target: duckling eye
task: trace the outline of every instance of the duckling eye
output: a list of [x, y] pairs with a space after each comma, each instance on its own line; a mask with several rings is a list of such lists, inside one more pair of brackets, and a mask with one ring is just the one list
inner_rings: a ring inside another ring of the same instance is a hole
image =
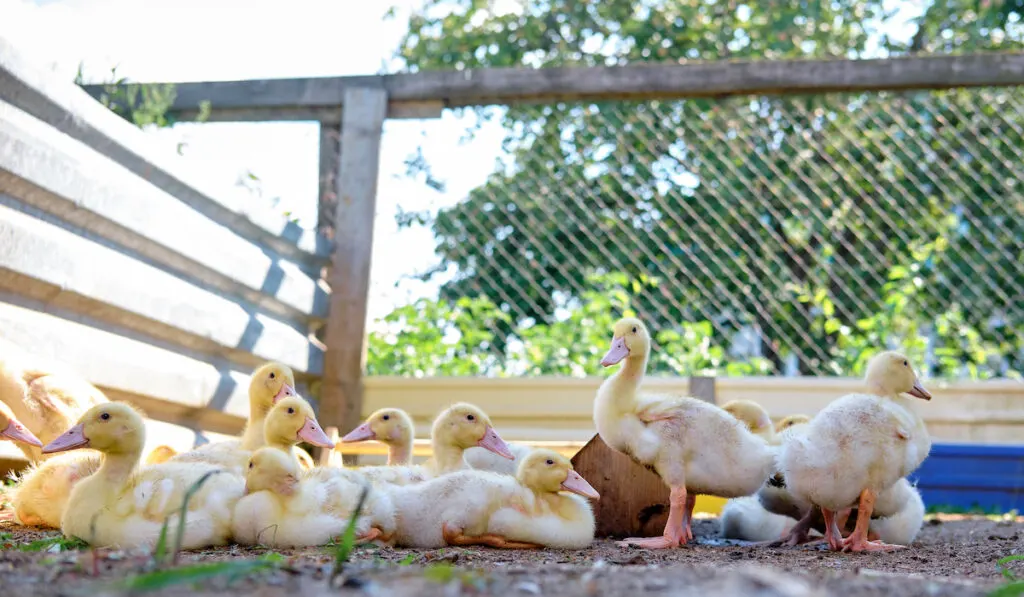
[[903, 363], [904, 366], [909, 366], [909, 365], [907, 360], [904, 360]]
[[632, 333], [637, 333], [637, 328], [635, 325], [632, 329]]
[[295, 412], [294, 408], [289, 407], [287, 410], [288, 414], [294, 414]]
[[103, 420], [109, 420], [111, 416], [110, 415], [110, 414], [105, 412], [101, 414], [100, 417]]
[[467, 420], [472, 421], [476, 420], [475, 419], [475, 417], [473, 414], [469, 414], [468, 416], [467, 414]]
[[549, 465], [553, 465], [554, 463], [555, 462], [551, 459], [547, 459], [549, 460], [546, 460], [546, 464]]
[[271, 379], [275, 379], [276, 375], [274, 372], [272, 372], [269, 374], [269, 378]]
[[391, 418], [390, 417], [389, 415], [385, 415], [381, 418], [385, 421], [387, 421]]
[[250, 469], [252, 469], [254, 465], [253, 462], [249, 462], [248, 467]]

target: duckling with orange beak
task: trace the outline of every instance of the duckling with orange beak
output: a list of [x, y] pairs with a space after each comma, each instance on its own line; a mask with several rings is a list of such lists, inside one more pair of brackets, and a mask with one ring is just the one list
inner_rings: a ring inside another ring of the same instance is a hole
[[41, 448], [43, 444], [36, 436], [19, 421], [15, 418], [6, 404], [0, 402], [0, 437], [11, 440], [15, 442], [20, 442]]
[[386, 445], [388, 449], [387, 466], [402, 466], [411, 464], [414, 435], [414, 427], [412, 419], [404, 410], [396, 408], [383, 408], [372, 413], [363, 423], [341, 438], [341, 443], [352, 443], [373, 440], [378, 441]]

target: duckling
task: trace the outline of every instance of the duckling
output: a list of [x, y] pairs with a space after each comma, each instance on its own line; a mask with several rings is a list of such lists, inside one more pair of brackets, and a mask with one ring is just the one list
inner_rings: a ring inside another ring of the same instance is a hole
[[11, 496], [15, 522], [22, 525], [56, 529], [61, 529], [61, 517], [72, 489], [79, 481], [95, 473], [100, 468], [101, 458], [98, 453], [88, 450], [83, 453], [60, 454], [37, 463], [33, 464], [15, 479], [16, 485]]
[[769, 512], [761, 505], [758, 496], [744, 496], [728, 500], [722, 510], [721, 515], [722, 537], [730, 539], [738, 539], [747, 541], [764, 542], [776, 540], [790, 530], [796, 522], [793, 518]]
[[268, 412], [282, 398], [295, 395], [295, 388], [294, 374], [290, 368], [280, 363], [269, 362], [256, 369], [252, 375], [249, 389], [250, 415], [241, 439], [210, 443], [198, 447], [190, 451], [172, 456], [167, 462], [201, 462], [230, 468], [234, 472], [241, 475], [253, 450], [265, 445], [263, 434], [264, 423]]
[[761, 437], [770, 443], [775, 443], [775, 433], [769, 413], [760, 405], [752, 400], [732, 400], [725, 404], [721, 408], [746, 425], [750, 432]]
[[693, 537], [690, 521], [697, 494], [709, 494], [728, 498], [754, 494], [775, 468], [776, 448], [752, 433], [741, 422], [718, 407], [690, 397], [638, 396], [650, 350], [650, 335], [642, 322], [635, 318], [623, 318], [614, 325], [612, 345], [600, 363], [606, 367], [625, 361], [622, 367], [600, 385], [594, 402], [594, 421], [598, 432], [607, 445], [655, 471], [670, 487], [670, 513], [662, 537], [630, 538], [621, 543], [653, 549], [676, 547], [684, 544]]
[[166, 462], [180, 453], [172, 447], [162, 444], [155, 447], [147, 456], [145, 462], [146, 465], [158, 464]]
[[[6, 403], [15, 417], [43, 443], [51, 441], [57, 437], [91, 406], [107, 402], [106, 396], [97, 388], [58, 363], [50, 362], [29, 354], [14, 344], [6, 341], [0, 341], [0, 402]], [[17, 445], [31, 463], [38, 462], [46, 458], [41, 452], [41, 445], [21, 442]]]
[[0, 438], [8, 439], [18, 443], [26, 443], [41, 448], [43, 445], [41, 441], [19, 421], [14, 416], [9, 407], [4, 403], [0, 401]]
[[[916, 469], [930, 451], [931, 441], [926, 428], [910, 400], [899, 395], [903, 393], [925, 400], [931, 400], [931, 394], [923, 387], [905, 355], [894, 351], [885, 351], [872, 358], [867, 367], [866, 382], [869, 393], [849, 394], [830, 403], [810, 421], [804, 433], [789, 435], [783, 442], [780, 463], [786, 486], [796, 499], [821, 508], [829, 547], [834, 550], [867, 551], [889, 550], [903, 547], [869, 540], [867, 536], [872, 512], [879, 494]], [[843, 540], [836, 519], [836, 512], [856, 505], [858, 509], [857, 525], [851, 535]]]
[[61, 520], [61, 529], [66, 537], [77, 537], [95, 546], [129, 549], [140, 547], [152, 548], [166, 519], [171, 529], [176, 525], [185, 493], [207, 474], [211, 475], [189, 501], [182, 547], [187, 549], [226, 544], [230, 537], [230, 524], [232, 508], [245, 491], [242, 477], [226, 473], [225, 469], [202, 463], [164, 463], [139, 469], [139, 463], [145, 442], [145, 427], [142, 415], [130, 405], [120, 402], [110, 402], [90, 408], [75, 425], [43, 448], [43, 453], [53, 453], [82, 448], [92, 448], [102, 453], [102, 463], [97, 472], [74, 485]]
[[811, 418], [804, 414], [792, 414], [794, 415], [789, 415], [778, 421], [778, 422], [775, 426], [775, 434], [777, 435], [790, 428], [797, 425], [802, 425], [810, 422]]
[[922, 526], [925, 513], [925, 507], [920, 493], [906, 478], [902, 478], [893, 486], [879, 494], [870, 523], [870, 529], [882, 543], [908, 546], [914, 541]]
[[[254, 452], [249, 461], [246, 473], [246, 495], [235, 506], [232, 521], [232, 533], [236, 541], [244, 545], [263, 545], [275, 547], [297, 547], [323, 544], [342, 533], [357, 502], [363, 481], [349, 469], [320, 469], [302, 472], [291, 448], [301, 440], [331, 448], [330, 442], [312, 415], [312, 409], [296, 396], [284, 399], [271, 410], [264, 425], [268, 446]], [[357, 522], [357, 534], [364, 539], [386, 536], [394, 531], [394, 512], [386, 495], [373, 490]]]
[[356, 469], [372, 483], [401, 484], [417, 483], [433, 477], [468, 468], [464, 458], [465, 451], [470, 447], [479, 446], [510, 460], [514, 458], [507, 445], [494, 428], [487, 414], [476, 406], [466, 403], [456, 403], [440, 413], [433, 423], [431, 433], [432, 455], [423, 466], [377, 466], [361, 467]]
[[412, 456], [414, 436], [414, 425], [412, 419], [405, 410], [395, 408], [383, 408], [372, 413], [363, 423], [341, 438], [341, 443], [352, 443], [373, 440], [379, 441], [387, 446], [388, 450], [387, 466], [404, 466], [412, 463]]
[[502, 548], [530, 549], [543, 546], [573, 548], [587, 547], [594, 537], [594, 517], [589, 505], [585, 500], [559, 494], [564, 490], [597, 500], [599, 495], [572, 467], [568, 459], [551, 450], [534, 450], [521, 464], [516, 477], [481, 470], [463, 469], [414, 485], [390, 487], [389, 492], [397, 514], [394, 544], [406, 547], [435, 548], [451, 545], [485, 545]]

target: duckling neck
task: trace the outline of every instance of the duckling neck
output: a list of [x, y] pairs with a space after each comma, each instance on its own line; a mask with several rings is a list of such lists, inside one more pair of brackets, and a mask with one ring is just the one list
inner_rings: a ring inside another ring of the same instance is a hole
[[635, 357], [631, 356], [626, 359], [620, 369], [604, 382], [608, 385], [609, 392], [613, 399], [615, 408], [619, 412], [630, 412], [636, 409], [636, 395], [645, 373], [647, 364], [647, 355]]
[[441, 443], [433, 441], [433, 461], [435, 472], [438, 474], [459, 470], [465, 467], [464, 454], [464, 450], [456, 446]]
[[388, 455], [387, 466], [393, 466], [408, 465], [412, 459], [412, 441], [402, 441], [397, 443], [392, 443], [388, 445]]
[[266, 437], [265, 447], [268, 447], [278, 449], [288, 453], [292, 453], [292, 448], [297, 444], [285, 440], [279, 437]]
[[243, 434], [242, 443], [243, 450], [254, 451], [262, 447], [267, 443], [264, 436], [264, 425], [267, 413], [261, 412], [257, 407], [251, 408], [250, 416]]
[[125, 452], [125, 453], [106, 454], [100, 467], [95, 474], [96, 478], [101, 480], [108, 486], [119, 487], [125, 483], [137, 469], [140, 454], [136, 453]]

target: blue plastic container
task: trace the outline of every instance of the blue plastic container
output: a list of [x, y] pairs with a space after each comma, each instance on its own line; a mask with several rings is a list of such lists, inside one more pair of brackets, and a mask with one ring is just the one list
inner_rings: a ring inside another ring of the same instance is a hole
[[912, 482], [916, 482], [926, 507], [950, 507], [967, 510], [978, 509], [988, 512], [1005, 512], [1015, 509], [1019, 512], [1024, 512], [1024, 445], [992, 445], [935, 443], [924, 463], [908, 478]]

